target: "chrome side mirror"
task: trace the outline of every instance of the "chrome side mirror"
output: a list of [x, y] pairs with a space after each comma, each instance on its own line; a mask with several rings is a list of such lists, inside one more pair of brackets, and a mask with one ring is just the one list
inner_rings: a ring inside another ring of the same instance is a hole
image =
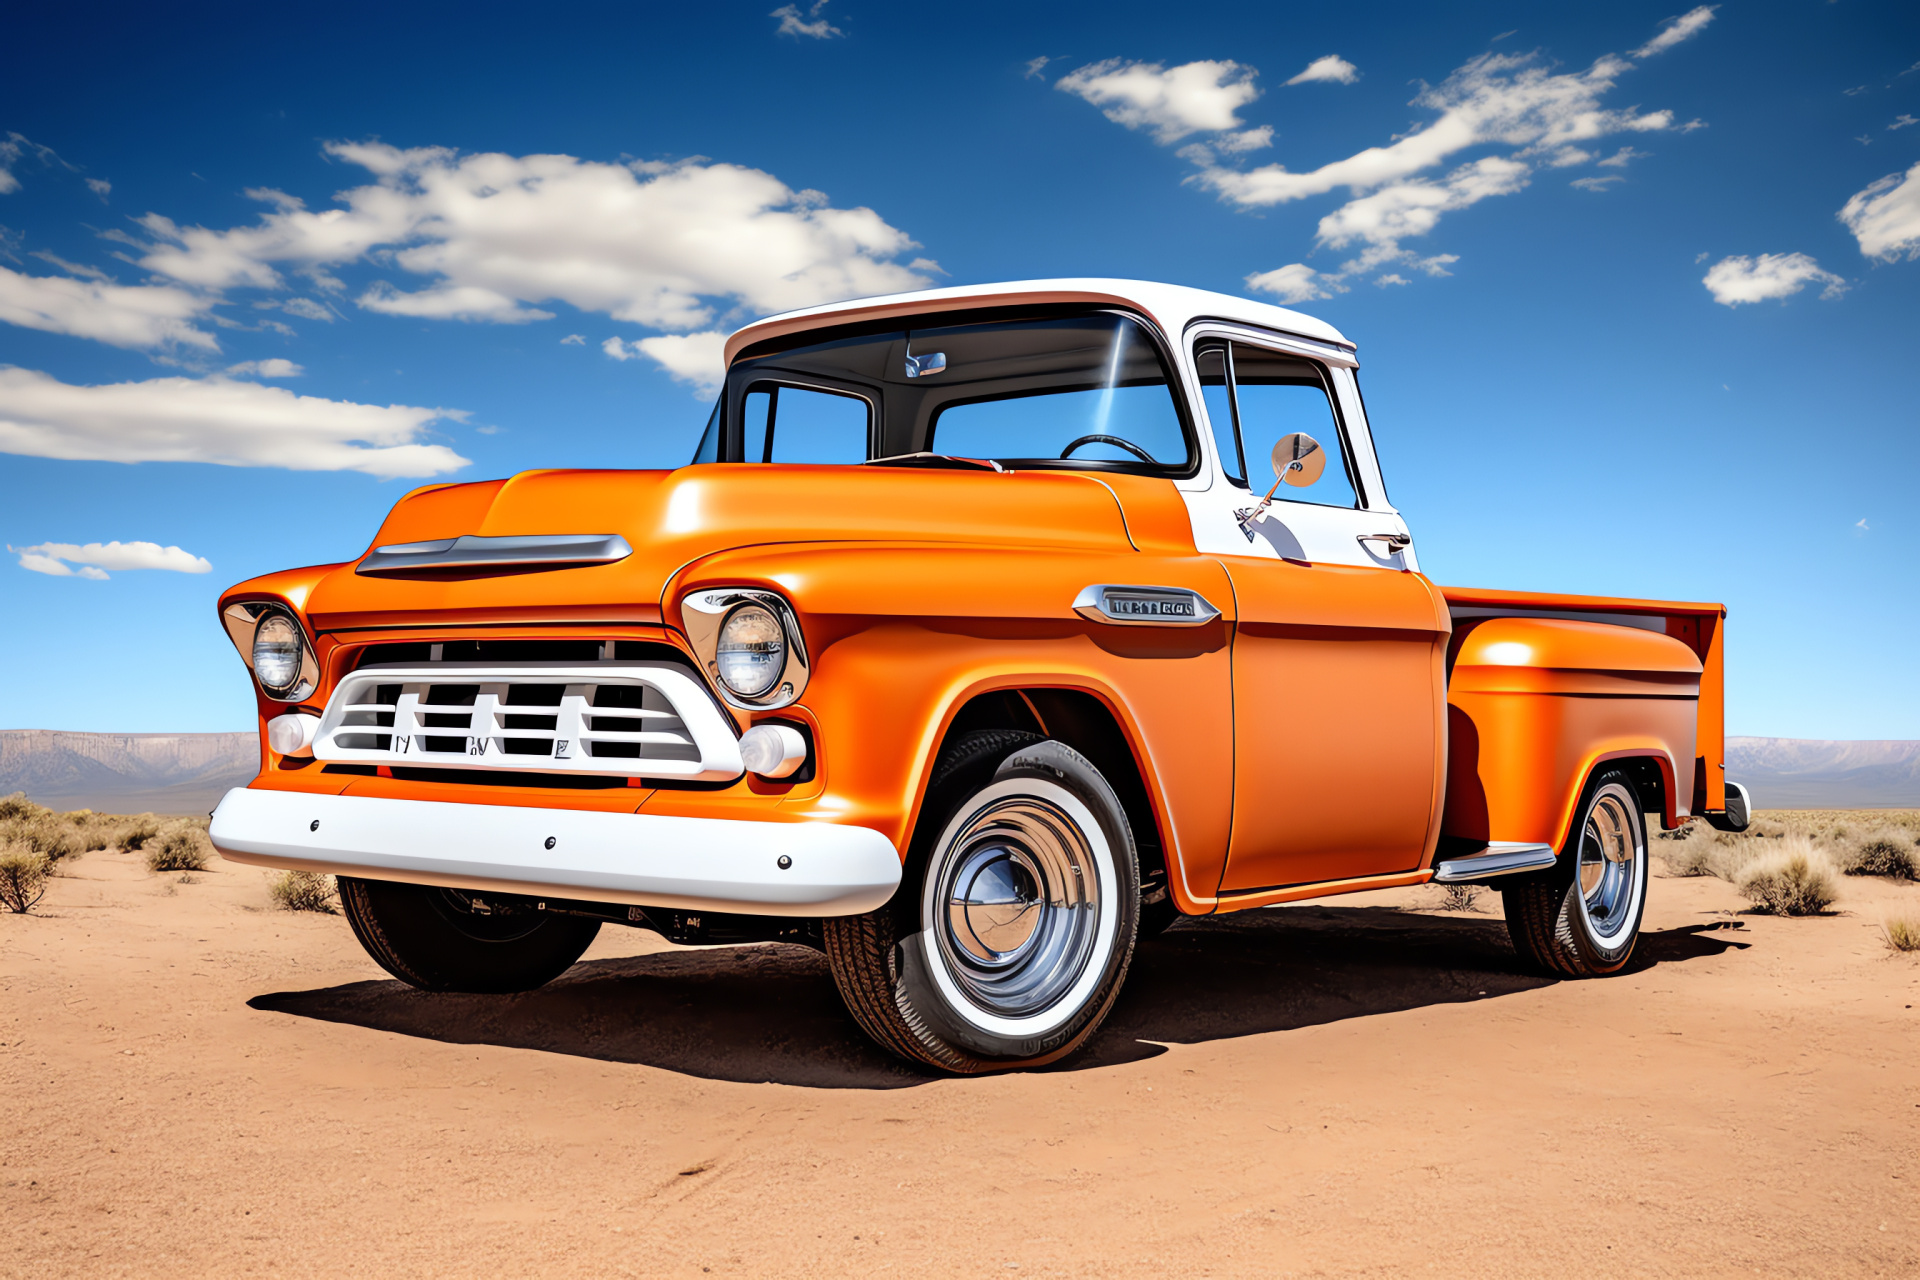
[[1239, 525], [1249, 542], [1254, 540], [1254, 523], [1260, 520], [1278, 488], [1283, 484], [1295, 487], [1307, 487], [1317, 482], [1324, 472], [1328, 455], [1312, 436], [1305, 433], [1290, 433], [1277, 441], [1270, 455], [1277, 479], [1257, 505], [1235, 511]]
[[[1291, 433], [1277, 441], [1270, 457], [1279, 483], [1297, 487], [1307, 487], [1317, 482], [1324, 472], [1327, 456], [1317, 441], [1310, 435], [1303, 433]], [[1267, 494], [1270, 499], [1273, 490]]]

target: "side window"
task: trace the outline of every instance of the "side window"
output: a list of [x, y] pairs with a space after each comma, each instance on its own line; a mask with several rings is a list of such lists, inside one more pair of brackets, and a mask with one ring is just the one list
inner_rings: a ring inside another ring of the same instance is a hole
[[743, 462], [831, 464], [858, 464], [867, 461], [870, 430], [870, 406], [860, 397], [810, 388], [761, 383], [748, 391], [743, 400]]
[[1312, 436], [1327, 453], [1327, 464], [1321, 478], [1310, 487], [1280, 486], [1273, 499], [1357, 508], [1359, 504], [1339, 425], [1321, 370], [1312, 362], [1236, 343], [1231, 347], [1232, 383], [1236, 398], [1242, 450], [1254, 482], [1253, 487], [1264, 492], [1274, 481], [1269, 459], [1274, 445], [1284, 435], [1300, 431]]
[[1217, 346], [1203, 349], [1196, 353], [1196, 365], [1199, 375], [1203, 398], [1222, 468], [1230, 481], [1244, 487], [1246, 483], [1246, 467], [1235, 428], [1233, 401], [1227, 377], [1225, 348]]

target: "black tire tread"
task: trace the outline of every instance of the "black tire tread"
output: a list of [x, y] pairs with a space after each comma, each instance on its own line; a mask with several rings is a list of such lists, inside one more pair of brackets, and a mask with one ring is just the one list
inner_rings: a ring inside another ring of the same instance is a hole
[[[1596, 794], [1609, 783], [1622, 783], [1631, 797], [1639, 795], [1626, 772], [1610, 770], [1592, 776], [1582, 792], [1575, 820], [1555, 866], [1547, 871], [1518, 878], [1502, 886], [1503, 909], [1510, 937], [1521, 960], [1530, 967], [1551, 977], [1586, 978], [1603, 976], [1620, 971], [1631, 957], [1632, 946], [1619, 961], [1601, 966], [1588, 957], [1575, 935], [1577, 926], [1573, 902], [1580, 844], [1587, 814]], [[1644, 825], [1640, 834], [1644, 846]]]
[[[555, 915], [542, 920], [534, 932], [511, 944], [500, 944], [482, 959], [470, 950], [463, 957], [459, 933], [442, 933], [437, 954], [435, 942], [408, 938], [408, 903], [394, 901], [394, 891], [428, 893], [424, 887], [342, 876], [337, 879], [338, 892], [351, 929], [371, 958], [395, 978], [425, 991], [500, 994], [528, 991], [543, 986], [570, 968], [589, 947], [600, 929], [598, 921]], [[388, 898], [385, 910], [379, 901], [383, 893]]]
[[963, 734], [945, 747], [930, 776], [925, 806], [897, 899], [876, 911], [857, 916], [833, 917], [822, 920], [824, 945], [835, 984], [858, 1025], [883, 1047], [905, 1059], [960, 1074], [972, 1074], [994, 1069], [994, 1065], [962, 1053], [934, 1035], [899, 1008], [892, 957], [900, 936], [901, 914], [917, 911], [917, 902], [904, 902], [918, 866], [947, 815], [934, 812], [943, 789], [969, 769], [1045, 739], [1030, 732], [1015, 730], [984, 730]]

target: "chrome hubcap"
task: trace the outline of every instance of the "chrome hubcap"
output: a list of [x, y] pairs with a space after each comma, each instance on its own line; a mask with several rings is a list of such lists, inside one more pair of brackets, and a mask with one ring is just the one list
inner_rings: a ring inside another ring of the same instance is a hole
[[1636, 831], [1626, 798], [1611, 787], [1601, 792], [1588, 814], [1580, 844], [1579, 887], [1586, 916], [1595, 934], [1603, 938], [1614, 938], [1625, 928], [1634, 909], [1637, 882], [1641, 869]]
[[949, 971], [966, 997], [987, 1012], [1006, 1017], [1028, 1016], [1056, 1002], [1079, 978], [1095, 945], [1101, 906], [1090, 846], [1074, 822], [1059, 808], [1035, 797], [1013, 796], [986, 806], [967, 819], [948, 846], [934, 902], [939, 917], [933, 932]]

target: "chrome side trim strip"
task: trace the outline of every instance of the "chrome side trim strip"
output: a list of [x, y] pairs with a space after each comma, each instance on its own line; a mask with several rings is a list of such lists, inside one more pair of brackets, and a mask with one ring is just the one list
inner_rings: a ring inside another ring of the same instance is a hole
[[1489, 843], [1485, 852], [1472, 857], [1452, 860], [1439, 863], [1432, 878], [1435, 883], [1472, 883], [1488, 878], [1548, 869], [1557, 862], [1557, 852], [1547, 845], [1529, 843], [1496, 841]]
[[1106, 584], [1096, 584], [1084, 588], [1072, 603], [1073, 611], [1089, 620], [1118, 625], [1149, 626], [1202, 626], [1218, 618], [1221, 613], [1198, 593], [1184, 588]]
[[633, 554], [631, 546], [619, 535], [547, 535], [487, 537], [463, 535], [456, 538], [376, 547], [356, 567], [356, 573], [370, 575], [428, 569], [587, 565], [617, 562]]

